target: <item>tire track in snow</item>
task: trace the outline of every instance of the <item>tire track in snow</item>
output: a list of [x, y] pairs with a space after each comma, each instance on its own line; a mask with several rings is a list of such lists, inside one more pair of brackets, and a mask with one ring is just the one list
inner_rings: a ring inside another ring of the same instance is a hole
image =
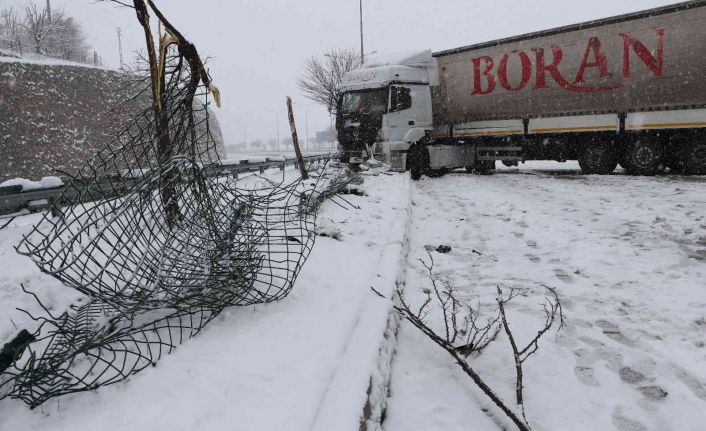
[[[532, 171], [527, 174], [506, 173], [481, 177], [459, 174], [418, 182], [414, 210], [416, 225], [411, 241], [409, 296], [425, 285], [423, 272], [416, 260], [425, 257], [424, 245], [449, 244], [454, 250], [448, 255], [435, 257], [440, 276], [482, 297], [499, 285], [535, 289], [542, 284], [558, 287], [571, 323], [563, 334], [545, 342], [540, 355], [527, 365], [528, 383], [528, 413], [539, 429], [695, 430], [705, 418], [706, 373], [702, 365], [706, 357], [706, 336], [702, 322], [706, 312], [702, 281], [706, 276], [706, 204], [703, 197], [703, 177], [668, 177], [650, 178], [561, 175]], [[429, 360], [444, 361], [423, 350], [434, 348], [403, 329], [403, 339], [394, 376], [390, 415], [400, 412], [404, 403], [420, 402], [426, 398], [396, 395], [412, 389], [410, 374], [426, 372], [415, 367], [408, 355], [421, 355]], [[499, 382], [512, 383], [499, 375], [508, 369], [492, 362], [497, 359], [489, 349], [477, 363]], [[444, 367], [445, 372], [428, 373], [441, 380], [437, 385], [458, 385], [462, 376], [450, 369], [454, 365], [435, 363], [428, 368]], [[451, 395], [440, 390], [437, 400], [427, 398], [427, 415], [448, 414], [442, 397]], [[413, 415], [414, 421], [391, 416], [386, 430], [393, 431], [425, 419]], [[519, 304], [514, 311], [530, 320], [536, 316], [535, 302]], [[444, 429], [463, 429], [463, 421], [453, 422], [447, 416]], [[420, 347], [404, 341], [404, 336], [416, 340]], [[482, 256], [472, 254], [475, 248]]]

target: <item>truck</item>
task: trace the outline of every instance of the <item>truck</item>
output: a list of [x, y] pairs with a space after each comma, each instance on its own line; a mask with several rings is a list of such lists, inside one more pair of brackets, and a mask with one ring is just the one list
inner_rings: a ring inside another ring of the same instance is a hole
[[650, 176], [662, 172], [706, 175], [706, 0], [698, 0], [434, 53], [428, 50], [384, 56], [379, 55], [342, 77], [336, 116], [341, 161], [357, 165], [372, 157], [390, 164], [392, 171], [411, 171], [412, 177], [433, 176], [461, 168], [480, 173], [492, 171], [498, 162], [511, 166], [531, 160], [577, 161], [585, 174], [611, 174], [620, 164], [628, 174]]

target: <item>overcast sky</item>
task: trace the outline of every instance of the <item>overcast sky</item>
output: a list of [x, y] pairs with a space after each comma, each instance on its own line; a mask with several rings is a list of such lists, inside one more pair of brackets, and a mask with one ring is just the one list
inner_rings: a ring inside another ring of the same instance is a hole
[[[224, 107], [217, 113], [228, 144], [241, 143], [246, 131], [248, 141], [258, 138], [265, 139], [277, 136], [277, 118], [282, 138], [289, 132], [285, 112], [285, 96], [290, 95], [294, 98], [300, 136], [306, 136], [306, 112], [311, 136], [328, 125], [328, 115], [323, 107], [313, 105], [299, 93], [296, 82], [307, 57], [320, 54], [330, 48], [359, 47], [358, 0], [156, 0], [163, 12], [199, 49], [202, 55], [211, 57], [209, 65], [214, 81], [222, 91]], [[676, 3], [672, 0], [491, 0], [363, 0], [366, 51], [383, 53], [423, 49], [442, 50], [524, 33]], [[108, 65], [116, 67], [119, 63], [116, 27], [122, 26], [124, 51], [132, 59], [131, 52], [143, 46], [144, 40], [132, 10], [89, 0], [51, 0], [53, 8], [63, 8], [80, 22], [90, 42]], [[25, 4], [27, 0], [0, 0], [0, 5]], [[34, 0], [43, 4], [46, 0]]]

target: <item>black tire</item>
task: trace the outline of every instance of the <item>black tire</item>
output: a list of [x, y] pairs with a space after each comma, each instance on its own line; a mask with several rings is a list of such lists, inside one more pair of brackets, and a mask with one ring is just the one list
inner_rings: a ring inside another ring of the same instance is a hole
[[662, 146], [658, 143], [656, 139], [642, 138], [630, 144], [625, 154], [624, 159], [625, 164], [623, 166], [629, 174], [634, 175], [649, 176], [653, 176], [657, 174], [663, 162], [664, 154]]
[[686, 173], [684, 164], [681, 159], [681, 155], [675, 155], [677, 156], [672, 155], [672, 156], [667, 157], [664, 163], [665, 167], [669, 169], [669, 174], [676, 175], [682, 175]]
[[691, 175], [706, 175], [706, 139], [702, 135], [701, 140], [686, 145], [680, 158], [683, 165], [684, 173]]
[[584, 174], [589, 174], [608, 175], [614, 172], [618, 164], [618, 160], [612, 145], [608, 143], [593, 142], [588, 144], [579, 158], [578, 162]]
[[492, 173], [496, 168], [496, 161], [492, 160], [487, 161], [477, 161], [475, 165], [466, 167], [466, 171], [469, 173], [475, 173], [481, 175], [487, 175]]
[[426, 175], [431, 178], [437, 178], [442, 177], [449, 173], [449, 170], [445, 168], [441, 168], [443, 169], [438, 169], [434, 170], [430, 169], [426, 171]]

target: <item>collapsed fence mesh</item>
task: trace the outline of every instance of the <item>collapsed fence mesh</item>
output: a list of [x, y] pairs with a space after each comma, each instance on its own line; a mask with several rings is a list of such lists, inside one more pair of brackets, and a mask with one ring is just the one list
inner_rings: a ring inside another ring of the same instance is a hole
[[68, 203], [46, 215], [20, 243], [17, 251], [32, 258], [40, 269], [87, 296], [84, 302], [55, 317], [43, 306], [46, 316], [30, 316], [38, 324], [30, 342], [14, 351], [13, 364], [0, 374], [0, 398], [19, 398], [34, 408], [59, 395], [90, 390], [121, 381], [153, 364], [183, 342], [196, 335], [225, 308], [271, 302], [287, 297], [314, 244], [316, 215], [321, 204], [347, 185], [351, 178], [323, 163], [309, 167], [313, 178], [275, 181], [255, 175], [244, 179], [206, 175], [220, 164], [219, 150], [210, 130], [208, 90], [195, 74], [199, 73], [179, 46], [170, 49], [163, 78], [164, 88], [159, 111], [151, 107], [140, 114], [72, 180], [60, 201]]

